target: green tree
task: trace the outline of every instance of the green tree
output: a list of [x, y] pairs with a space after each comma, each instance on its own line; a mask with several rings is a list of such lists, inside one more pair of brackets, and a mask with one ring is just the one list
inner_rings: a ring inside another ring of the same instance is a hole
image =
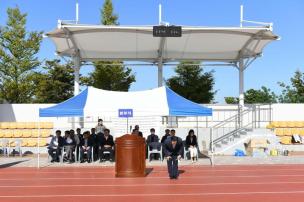
[[244, 102], [248, 104], [263, 103], [276, 103], [277, 101], [277, 97], [273, 91], [272, 93], [270, 89], [265, 87], [266, 86], [262, 86], [261, 89], [258, 90], [252, 89], [247, 90], [244, 94]]
[[225, 100], [226, 104], [238, 104], [239, 102], [239, 98], [235, 97], [225, 97]]
[[291, 81], [291, 86], [287, 85], [286, 84], [282, 82], [278, 82], [278, 83], [283, 89], [281, 94], [279, 97], [279, 102], [284, 103], [304, 103], [304, 73], [303, 73], [299, 70], [297, 70], [294, 75], [295, 76], [290, 79]]
[[73, 96], [74, 75], [73, 72], [72, 63], [70, 62], [66, 64], [61, 64], [59, 60], [52, 60], [50, 61], [46, 61], [43, 67], [43, 71], [35, 73], [32, 78], [36, 86], [35, 91], [34, 102], [39, 103], [58, 103], [66, 100]]
[[[277, 101], [277, 97], [274, 92], [270, 92], [272, 91], [268, 88], [264, 86], [262, 86], [261, 89], [255, 90], [257, 89], [251, 89], [247, 90], [244, 94], [244, 103], [247, 104], [266, 103], [276, 103]], [[228, 104], [238, 104], [239, 102], [239, 98], [237, 97], [225, 97], [225, 102]]]
[[[123, 91], [128, 91], [132, 83], [136, 81], [135, 76], [130, 68], [125, 68], [122, 61], [115, 61], [111, 62], [107, 61], [99, 61], [94, 63], [95, 69], [89, 76], [82, 79], [82, 83], [106, 90]], [[101, 23], [104, 25], [118, 25], [118, 16], [112, 12], [114, 12], [113, 5], [111, 0], [105, 0], [105, 1], [101, 10]]]
[[170, 78], [166, 81], [167, 86], [177, 93], [186, 98], [194, 102], [201, 103], [209, 103], [213, 101], [215, 93], [216, 93], [213, 89], [214, 82], [213, 71], [209, 72], [203, 72], [203, 68], [200, 67], [200, 63], [198, 62], [183, 61], [176, 67], [175, 71], [177, 75]]
[[7, 11], [8, 19], [5, 26], [0, 27], [0, 98], [2, 102], [5, 101], [11, 103], [29, 103], [33, 94], [33, 83], [31, 80], [32, 69], [33, 70], [40, 65], [40, 63], [36, 55], [39, 50], [42, 37], [42, 32], [30, 32], [26, 30], [26, 14], [21, 13], [18, 7], [14, 8], [8, 8]]

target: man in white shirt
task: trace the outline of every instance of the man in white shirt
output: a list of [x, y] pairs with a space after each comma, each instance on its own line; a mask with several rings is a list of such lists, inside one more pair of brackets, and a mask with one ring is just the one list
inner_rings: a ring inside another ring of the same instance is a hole
[[98, 123], [96, 127], [95, 126], [96, 132], [96, 134], [100, 133], [104, 134], [104, 130], [107, 128], [103, 125], [103, 120], [102, 119], [98, 119]]

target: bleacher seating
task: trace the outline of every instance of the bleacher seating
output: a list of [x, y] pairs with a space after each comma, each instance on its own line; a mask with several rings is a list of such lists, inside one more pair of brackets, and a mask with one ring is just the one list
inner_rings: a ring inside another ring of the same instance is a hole
[[6, 139], [9, 141], [9, 145], [12, 147], [16, 146], [15, 145], [15, 140], [20, 139], [22, 142], [22, 147], [36, 147], [38, 143], [37, 139], [40, 133], [40, 146], [43, 147], [47, 145], [47, 142], [48, 138], [52, 133], [53, 127], [53, 123], [51, 122], [0, 122], [0, 139]]
[[274, 121], [272, 122], [265, 127], [272, 130], [273, 130], [275, 134], [279, 137], [281, 144], [293, 144], [292, 141], [292, 136], [295, 135], [300, 135], [304, 140], [304, 121]]

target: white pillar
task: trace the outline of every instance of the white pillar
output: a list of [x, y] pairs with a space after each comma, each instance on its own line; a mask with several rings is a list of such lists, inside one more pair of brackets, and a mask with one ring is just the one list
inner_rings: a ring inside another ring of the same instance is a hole
[[243, 109], [244, 105], [244, 63], [242, 58], [239, 63], [239, 104]]
[[80, 68], [81, 64], [80, 63], [80, 58], [76, 56], [73, 58], [74, 66], [74, 77], [75, 75], [74, 82], [74, 96], [79, 94], [80, 88], [79, 82]]
[[159, 62], [158, 65], [158, 87], [162, 87], [163, 85], [163, 66], [162, 62]]
[[238, 109], [239, 113], [239, 126], [241, 129], [243, 125], [243, 121], [242, 112], [244, 108], [244, 62], [242, 58], [239, 63], [239, 111]]
[[[80, 91], [80, 87], [79, 83], [80, 79], [80, 71], [81, 65], [80, 58], [79, 56], [75, 56], [73, 57], [74, 67], [74, 96], [78, 95]], [[81, 128], [81, 118], [76, 117], [72, 119], [72, 129]]]

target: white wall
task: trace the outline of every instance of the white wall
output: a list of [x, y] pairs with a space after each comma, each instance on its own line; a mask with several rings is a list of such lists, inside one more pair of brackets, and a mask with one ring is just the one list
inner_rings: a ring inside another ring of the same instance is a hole
[[304, 121], [304, 104], [274, 104], [272, 105], [273, 113], [272, 111], [273, 121]]

